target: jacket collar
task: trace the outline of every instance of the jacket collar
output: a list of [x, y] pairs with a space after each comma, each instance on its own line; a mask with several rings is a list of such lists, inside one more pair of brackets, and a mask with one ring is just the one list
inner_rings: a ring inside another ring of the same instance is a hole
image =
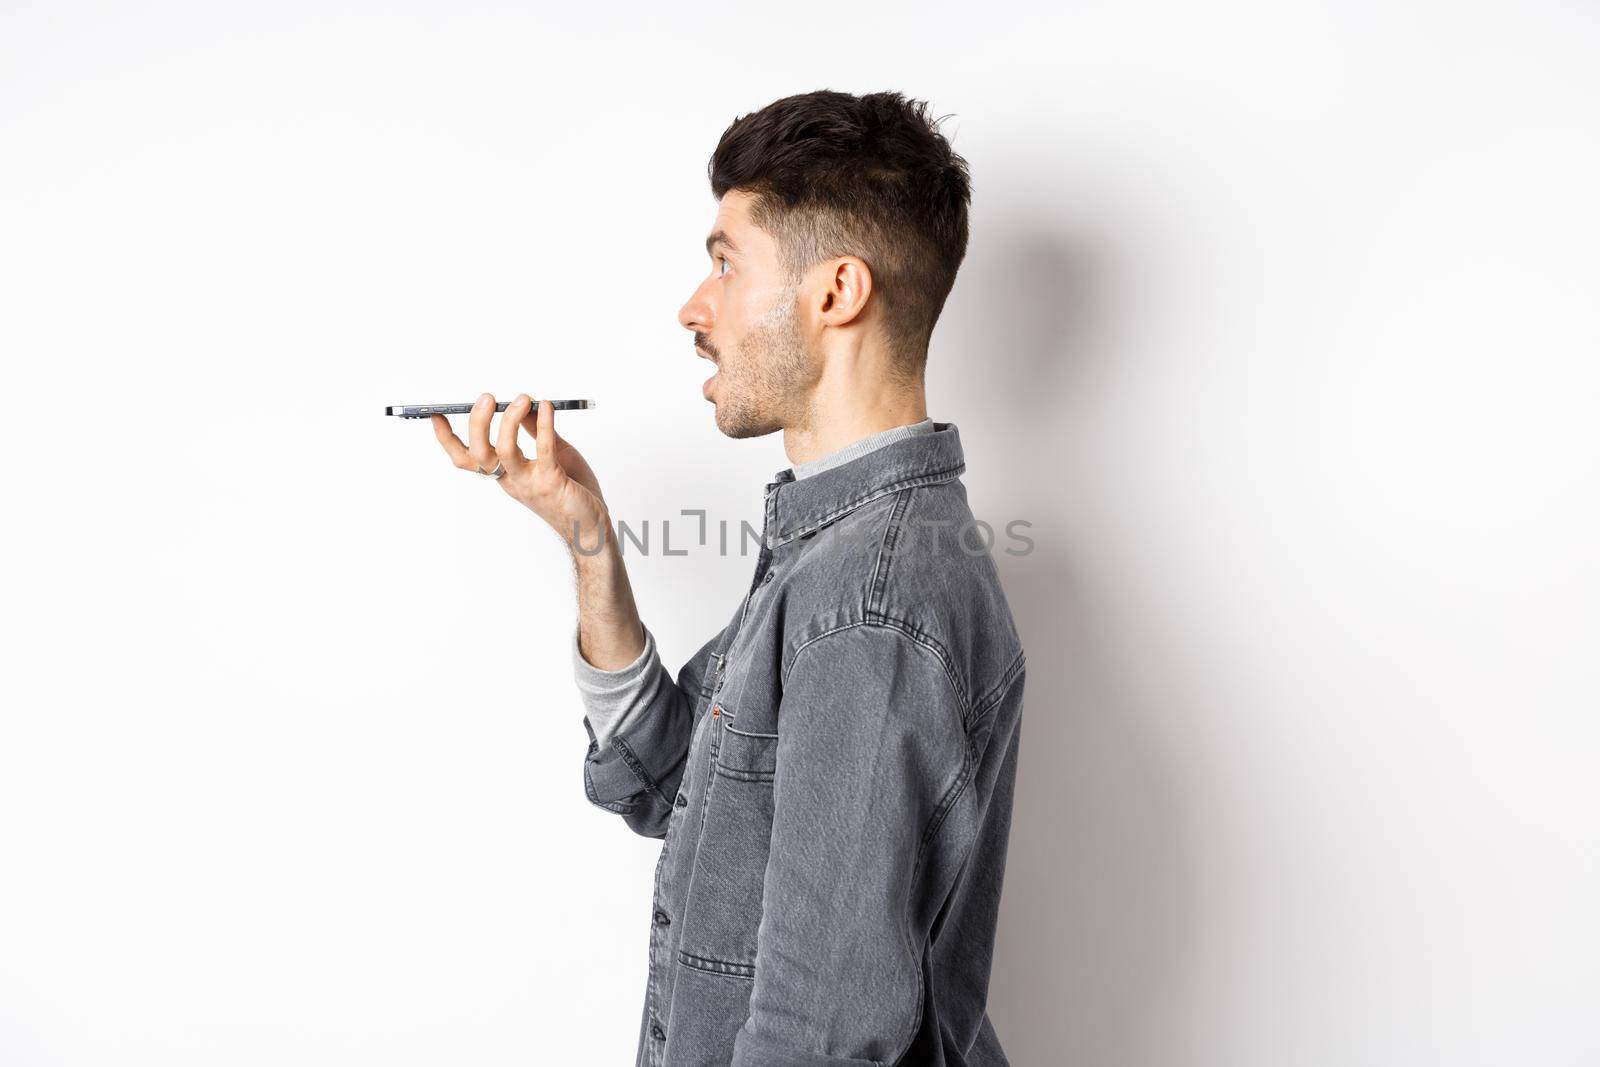
[[868, 502], [907, 487], [949, 481], [965, 471], [964, 455], [955, 423], [935, 422], [933, 432], [906, 437], [875, 449], [862, 456], [801, 479], [795, 479], [792, 467], [779, 471], [765, 487], [764, 544], [769, 549], [819, 529]]

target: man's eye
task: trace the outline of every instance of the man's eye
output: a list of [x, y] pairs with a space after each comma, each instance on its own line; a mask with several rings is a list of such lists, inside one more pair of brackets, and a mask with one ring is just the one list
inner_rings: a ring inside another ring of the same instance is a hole
[[[718, 263], [725, 267], [731, 267], [731, 266], [725, 257], [718, 257]], [[727, 271], [719, 271], [718, 277], [723, 276]]]

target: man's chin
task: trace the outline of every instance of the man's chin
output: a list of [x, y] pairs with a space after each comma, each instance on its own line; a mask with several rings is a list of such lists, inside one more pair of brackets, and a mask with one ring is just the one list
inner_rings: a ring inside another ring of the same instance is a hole
[[725, 403], [716, 403], [715, 422], [718, 429], [723, 435], [733, 439], [745, 439], [765, 436], [783, 429], [782, 425], [748, 412], [743, 412]]

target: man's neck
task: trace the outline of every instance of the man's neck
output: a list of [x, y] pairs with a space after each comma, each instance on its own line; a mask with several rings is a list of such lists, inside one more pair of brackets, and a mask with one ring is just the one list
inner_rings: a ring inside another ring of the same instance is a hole
[[784, 450], [791, 464], [797, 465], [811, 461], [884, 430], [919, 422], [928, 418], [924, 388], [920, 380], [911, 386], [890, 385], [874, 365], [866, 375], [826, 375], [810, 397], [806, 416], [784, 430]]
[[913, 403], [893, 409], [879, 409], [868, 412], [845, 413], [837, 417], [823, 419], [813, 428], [792, 427], [784, 429], [784, 450], [791, 464], [796, 465], [814, 460], [855, 442], [885, 430], [922, 421], [928, 417], [925, 404], [920, 394]]

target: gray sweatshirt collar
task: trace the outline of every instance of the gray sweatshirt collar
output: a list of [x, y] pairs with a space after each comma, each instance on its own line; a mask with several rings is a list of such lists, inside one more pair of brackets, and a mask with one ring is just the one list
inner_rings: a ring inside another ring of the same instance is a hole
[[843, 446], [821, 457], [795, 465], [791, 469], [795, 479], [802, 479], [849, 461], [897, 440], [922, 433], [933, 432], [933, 420], [926, 418], [920, 422], [889, 428]]

